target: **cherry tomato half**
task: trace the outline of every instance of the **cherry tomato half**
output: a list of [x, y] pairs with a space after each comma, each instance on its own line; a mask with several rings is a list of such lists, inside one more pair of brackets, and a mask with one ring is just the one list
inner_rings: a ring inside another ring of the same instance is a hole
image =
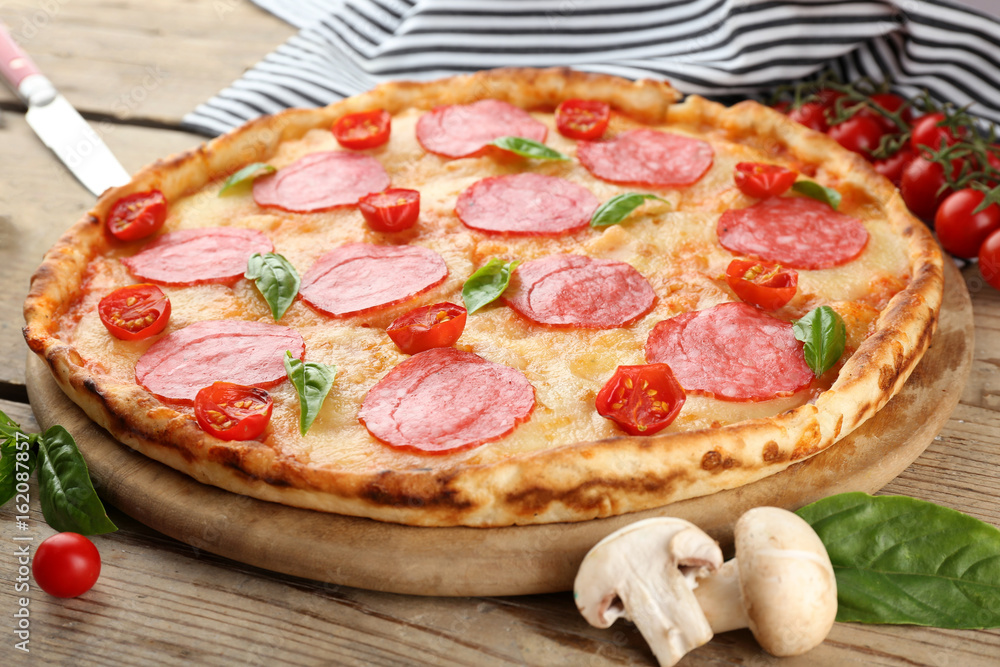
[[964, 188], [949, 195], [938, 208], [935, 217], [935, 230], [942, 247], [953, 256], [970, 259], [978, 256], [980, 248], [987, 237], [1000, 228], [1000, 208], [995, 204], [991, 204], [978, 213], [972, 213], [983, 201], [985, 197], [984, 193], [971, 188]]
[[339, 144], [345, 148], [358, 150], [379, 147], [388, 141], [391, 130], [391, 115], [383, 109], [376, 109], [370, 111], [348, 114], [338, 119], [332, 127], [332, 131]]
[[163, 194], [158, 189], [145, 192], [136, 193], [120, 198], [113, 206], [107, 220], [107, 230], [112, 236], [120, 241], [131, 241], [147, 237], [160, 229], [166, 220], [167, 212], [167, 203]]
[[32, 572], [36, 582], [42, 590], [55, 597], [66, 598], [78, 597], [91, 589], [99, 577], [101, 570], [101, 559], [98, 549], [89, 539], [82, 535], [70, 532], [64, 532], [53, 535], [42, 542], [38, 547], [32, 560]]
[[214, 384], [199, 391], [196, 396], [194, 406], [197, 422], [206, 433], [223, 440], [248, 440], [256, 438], [264, 432], [271, 417], [273, 402], [268, 392], [260, 388], [227, 382], [215, 382]]
[[452, 346], [460, 338], [467, 320], [467, 308], [446, 302], [415, 308], [394, 320], [385, 331], [404, 354], [414, 354], [431, 348]]
[[652, 435], [665, 428], [675, 420], [686, 400], [686, 395], [667, 364], [657, 363], [637, 366], [619, 366], [614, 374], [598, 393], [596, 399], [596, 409], [600, 415], [612, 420], [629, 435]]
[[978, 257], [980, 271], [986, 282], [1000, 291], [1000, 230], [992, 233], [981, 246]]
[[845, 148], [868, 158], [873, 151], [879, 147], [880, 141], [885, 132], [884, 128], [873, 118], [858, 114], [840, 123], [829, 127], [828, 135]]
[[788, 117], [793, 120], [814, 130], [825, 133], [828, 129], [828, 122], [825, 115], [825, 108], [821, 103], [815, 102], [808, 102], [789, 112]]
[[787, 304], [796, 293], [798, 276], [797, 271], [785, 268], [773, 263], [752, 260], [734, 259], [728, 266], [726, 274], [727, 283], [741, 300], [765, 310], [775, 310]]
[[147, 338], [163, 331], [169, 320], [171, 309], [170, 301], [158, 286], [150, 284], [136, 284], [117, 289], [102, 298], [98, 305], [98, 314], [103, 324], [114, 337], [124, 340], [138, 340]]
[[608, 125], [610, 117], [610, 105], [604, 102], [594, 100], [568, 99], [558, 105], [555, 114], [557, 129], [559, 133], [568, 138], [580, 140], [587, 140], [596, 139], [602, 136]]
[[366, 195], [359, 200], [358, 207], [363, 216], [373, 230], [381, 232], [393, 232], [400, 231], [410, 228], [417, 222], [420, 206], [420, 192], [415, 190], [396, 188], [391, 188], [381, 192]]
[[945, 113], [937, 112], [922, 116], [914, 120], [911, 131], [911, 147], [913, 151], [919, 154], [922, 146], [935, 151], [941, 150], [942, 139], [947, 146], [957, 143], [959, 139], [952, 130], [938, 125], [945, 117]]
[[793, 171], [778, 165], [763, 163], [741, 162], [735, 166], [734, 179], [737, 186], [744, 194], [752, 197], [763, 198], [782, 195], [794, 184], [797, 174]]

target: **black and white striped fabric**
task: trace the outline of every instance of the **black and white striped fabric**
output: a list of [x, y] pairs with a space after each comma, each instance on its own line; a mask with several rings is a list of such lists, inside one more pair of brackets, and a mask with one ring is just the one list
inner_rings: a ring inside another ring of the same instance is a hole
[[501, 66], [564, 66], [634, 78], [666, 78], [681, 92], [723, 97], [762, 94], [779, 84], [800, 80], [832, 67], [845, 81], [864, 75], [879, 80], [889, 76], [897, 92], [911, 97], [924, 87], [939, 100], [970, 106], [980, 117], [1000, 123], [1000, 19], [941, 0], [453, 0], [253, 0], [302, 30], [226, 89], [185, 117], [185, 126], [208, 135], [226, 132], [250, 119], [291, 107], [321, 106], [393, 79], [427, 79]]

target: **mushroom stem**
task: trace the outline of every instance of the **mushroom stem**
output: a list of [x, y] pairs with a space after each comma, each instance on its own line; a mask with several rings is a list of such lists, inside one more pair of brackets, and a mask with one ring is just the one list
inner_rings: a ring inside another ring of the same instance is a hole
[[724, 563], [717, 572], [698, 580], [698, 586], [694, 591], [695, 596], [704, 613], [713, 633], [717, 634], [722, 632], [749, 627], [749, 620], [743, 603], [740, 588], [738, 561], [734, 558]]

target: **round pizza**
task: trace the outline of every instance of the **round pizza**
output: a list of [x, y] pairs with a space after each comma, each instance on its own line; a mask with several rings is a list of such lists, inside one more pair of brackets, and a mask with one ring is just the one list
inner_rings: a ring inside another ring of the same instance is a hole
[[831, 446], [872, 416], [900, 389], [930, 343], [942, 297], [942, 259], [930, 232], [908, 213], [895, 189], [858, 155], [750, 100], [728, 108], [692, 95], [684, 99], [667, 84], [565, 70], [505, 69], [425, 83], [393, 82], [321, 109], [286, 111], [145, 168], [127, 185], [109, 190], [45, 257], [25, 303], [25, 337], [66, 393], [119, 441], [204, 483], [245, 495], [305, 508], [421, 526], [496, 526], [586, 520], [653, 508], [760, 480]]

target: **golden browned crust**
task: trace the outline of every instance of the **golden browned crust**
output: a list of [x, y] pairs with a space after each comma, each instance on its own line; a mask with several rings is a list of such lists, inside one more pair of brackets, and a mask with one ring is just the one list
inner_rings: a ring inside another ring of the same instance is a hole
[[[33, 278], [25, 306], [25, 336], [30, 348], [45, 360], [62, 389], [95, 420], [125, 444], [200, 481], [259, 498], [309, 508], [409, 524], [491, 526], [585, 520], [640, 510], [743, 485], [777, 472], [832, 445], [873, 415], [900, 389], [926, 349], [935, 327], [942, 291], [942, 261], [937, 245], [925, 227], [908, 213], [897, 192], [861, 158], [840, 148], [835, 142], [788, 121], [784, 116], [749, 101], [728, 109], [694, 96], [677, 105], [678, 94], [664, 82], [632, 81], [566, 70], [504, 69], [428, 83], [393, 82], [322, 109], [289, 111], [259, 120], [188, 153], [168, 158], [141, 170], [129, 184], [109, 191], [49, 252]], [[747, 421], [719, 428], [642, 438], [623, 437], [520, 455], [488, 465], [454, 467], [442, 471], [392, 470], [361, 474], [311, 467], [257, 442], [225, 447], [203, 433], [191, 419], [163, 405], [139, 386], [100, 386], [76, 351], [60, 338], [58, 319], [75, 300], [88, 261], [108, 248], [99, 222], [120, 196], [157, 187], [172, 201], [253, 161], [266, 161], [282, 142], [301, 138], [309, 129], [327, 126], [342, 114], [379, 106], [392, 112], [488, 98], [502, 99], [527, 109], [553, 109], [563, 98], [582, 97], [607, 100], [619, 110], [646, 123], [682, 122], [763, 145], [771, 152], [822, 169], [824, 175], [882, 205], [897, 236], [907, 244], [911, 281], [882, 311], [874, 331], [844, 365], [833, 387], [812, 402], [771, 418]]]

